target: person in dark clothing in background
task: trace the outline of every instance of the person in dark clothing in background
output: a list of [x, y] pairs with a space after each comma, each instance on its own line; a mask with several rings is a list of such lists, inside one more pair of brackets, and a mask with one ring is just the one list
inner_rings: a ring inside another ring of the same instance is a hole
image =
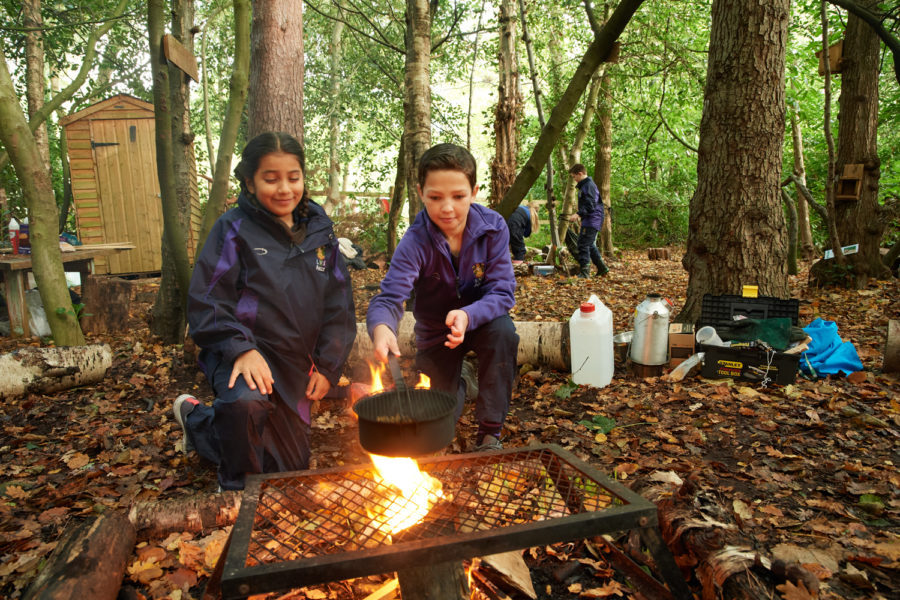
[[601, 200], [599, 190], [592, 178], [588, 176], [584, 165], [579, 163], [572, 166], [568, 171], [576, 183], [578, 191], [578, 204], [577, 213], [572, 215], [569, 219], [574, 222], [580, 221], [581, 225], [577, 245], [578, 252], [576, 258], [580, 268], [578, 278], [590, 278], [590, 262], [597, 267], [597, 275], [604, 276], [610, 271], [604, 262], [595, 242], [597, 234], [602, 227], [604, 219], [604, 206]]
[[182, 429], [182, 451], [195, 448], [200, 455], [218, 465], [219, 490], [243, 490], [247, 473], [270, 473], [309, 468], [311, 405], [322, 399], [338, 382], [357, 333], [350, 277], [339, 250], [332, 222], [321, 207], [310, 199], [305, 188], [305, 163], [302, 145], [286, 133], [262, 133], [247, 144], [235, 172], [242, 188], [237, 207], [226, 212], [215, 224], [199, 255], [189, 288], [188, 315], [190, 334], [201, 349], [199, 360], [217, 398], [210, 407], [189, 394], [180, 395], [173, 404], [174, 418]]
[[507, 221], [510, 237], [510, 249], [512, 256], [512, 261], [513, 265], [521, 264], [524, 260], [526, 253], [526, 249], [524, 238], [529, 237], [532, 232], [532, 218], [531, 211], [528, 207], [520, 205], [509, 217]]

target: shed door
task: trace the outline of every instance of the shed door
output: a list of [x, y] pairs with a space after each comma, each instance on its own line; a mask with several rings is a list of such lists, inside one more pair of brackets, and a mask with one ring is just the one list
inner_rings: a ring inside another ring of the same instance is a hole
[[91, 140], [99, 192], [99, 200], [105, 243], [135, 243], [135, 249], [109, 257], [106, 270], [98, 261], [97, 272], [116, 274], [161, 271], [161, 259], [162, 215], [155, 155], [155, 127], [153, 118], [139, 119], [91, 119]]

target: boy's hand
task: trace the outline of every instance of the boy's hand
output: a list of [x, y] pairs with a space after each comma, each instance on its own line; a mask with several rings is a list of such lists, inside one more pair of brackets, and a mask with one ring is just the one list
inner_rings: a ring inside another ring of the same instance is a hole
[[457, 309], [449, 312], [444, 323], [450, 328], [450, 332], [447, 336], [447, 341], [443, 344], [451, 349], [456, 347], [463, 342], [465, 334], [469, 321], [467, 313], [461, 309]]
[[399, 357], [401, 355], [396, 335], [386, 324], [378, 324], [373, 331], [373, 344], [376, 357], [382, 362], [387, 362], [389, 353]]
[[227, 388], [232, 389], [236, 380], [239, 375], [243, 376], [248, 386], [252, 390], [259, 389], [260, 392], [267, 394], [272, 394], [272, 385], [274, 381], [269, 366], [263, 356], [257, 350], [253, 349], [242, 354], [235, 360]]
[[319, 401], [327, 394], [331, 387], [330, 383], [326, 377], [317, 371], [314, 371], [311, 375], [306, 391], [306, 395], [313, 403], [317, 403]]

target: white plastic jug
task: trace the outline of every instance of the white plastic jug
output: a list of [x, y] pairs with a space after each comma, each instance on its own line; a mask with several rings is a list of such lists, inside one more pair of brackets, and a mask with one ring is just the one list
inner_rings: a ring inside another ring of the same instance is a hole
[[601, 388], [607, 386], [611, 381], [614, 369], [613, 333], [612, 312], [595, 295], [591, 295], [587, 302], [582, 303], [580, 308], [575, 311], [569, 321], [572, 378], [575, 384]]

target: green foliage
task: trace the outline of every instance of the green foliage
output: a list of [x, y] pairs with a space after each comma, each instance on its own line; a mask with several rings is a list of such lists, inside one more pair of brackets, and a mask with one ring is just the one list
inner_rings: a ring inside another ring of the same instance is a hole
[[570, 378], [556, 390], [554, 395], [560, 399], [564, 399], [569, 398], [574, 391], [578, 389], [578, 385], [574, 383]]
[[617, 423], [615, 419], [598, 414], [595, 414], [590, 421], [584, 420], [579, 421], [579, 424], [584, 426], [593, 431], [598, 431], [604, 434], [608, 434], [617, 427]]

